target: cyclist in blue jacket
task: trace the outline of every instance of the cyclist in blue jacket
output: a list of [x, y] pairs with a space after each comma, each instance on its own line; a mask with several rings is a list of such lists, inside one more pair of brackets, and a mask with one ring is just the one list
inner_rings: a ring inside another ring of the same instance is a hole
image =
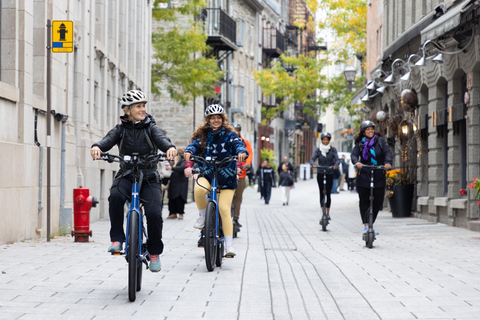
[[[193, 133], [191, 143], [185, 148], [184, 157], [187, 162], [185, 168], [185, 176], [191, 176], [193, 164], [190, 160], [191, 155], [206, 157], [216, 157], [217, 162], [231, 155], [237, 155], [240, 162], [247, 158], [248, 154], [247, 150], [244, 146], [240, 137], [233, 131], [233, 127], [228, 123], [228, 119], [222, 106], [214, 104], [207, 107], [205, 111], [204, 123]], [[221, 216], [223, 230], [225, 238], [226, 255], [232, 256], [236, 255], [233, 248], [233, 225], [231, 215], [231, 205], [234, 194], [237, 187], [237, 162], [230, 162], [220, 169], [218, 177], [218, 189], [222, 190], [218, 196], [219, 212]], [[200, 229], [204, 228], [207, 203], [205, 195], [210, 192], [195, 184], [194, 191], [195, 201], [199, 210], [199, 216], [194, 227]], [[213, 168], [202, 163], [197, 163], [202, 172], [197, 183], [210, 190], [213, 172]]]

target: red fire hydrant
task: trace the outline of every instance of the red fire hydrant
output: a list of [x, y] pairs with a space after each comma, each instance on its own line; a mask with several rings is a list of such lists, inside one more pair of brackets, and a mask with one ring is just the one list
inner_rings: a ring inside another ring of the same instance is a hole
[[92, 232], [89, 228], [89, 212], [91, 207], [95, 207], [98, 202], [96, 198], [89, 196], [89, 189], [85, 189], [81, 187], [73, 190], [74, 210], [73, 209], [74, 219], [74, 230], [71, 231], [72, 236], [75, 236], [75, 242], [88, 242]]

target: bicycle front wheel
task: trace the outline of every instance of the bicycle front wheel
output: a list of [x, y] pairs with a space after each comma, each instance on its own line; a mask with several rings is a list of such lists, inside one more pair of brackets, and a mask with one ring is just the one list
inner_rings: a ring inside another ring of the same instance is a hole
[[205, 226], [205, 243], [204, 248], [205, 254], [206, 266], [208, 271], [213, 271], [215, 267], [215, 262], [217, 245], [216, 232], [216, 206], [214, 202], [209, 202], [206, 209]]
[[129, 299], [132, 303], [136, 298], [137, 284], [137, 279], [139, 248], [138, 215], [137, 211], [131, 211], [129, 218], [129, 224], [128, 255], [128, 289]]

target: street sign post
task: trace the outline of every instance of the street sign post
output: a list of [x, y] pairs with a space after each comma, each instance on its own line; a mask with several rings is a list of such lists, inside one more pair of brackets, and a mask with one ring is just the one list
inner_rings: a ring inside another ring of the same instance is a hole
[[47, 47], [46, 45], [47, 53], [47, 76], [46, 74], [47, 88], [46, 96], [47, 104], [47, 174], [47, 218], [46, 220], [47, 230], [46, 241], [50, 242], [51, 224], [50, 218], [51, 216], [51, 53], [69, 53], [73, 52], [73, 37], [74, 33], [73, 26], [73, 21], [53, 21], [47, 18]]

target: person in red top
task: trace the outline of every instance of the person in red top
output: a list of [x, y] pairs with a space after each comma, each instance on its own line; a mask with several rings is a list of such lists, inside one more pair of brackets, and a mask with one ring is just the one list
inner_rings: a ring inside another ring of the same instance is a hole
[[251, 167], [253, 158], [253, 153], [251, 145], [249, 141], [245, 139], [241, 136], [241, 125], [237, 123], [232, 124], [234, 130], [241, 139], [244, 145], [248, 152], [248, 156], [246, 160], [241, 163], [241, 172], [238, 176], [238, 185], [235, 192], [234, 205], [234, 218], [233, 222], [238, 226], [236, 227], [242, 227], [238, 220], [240, 215], [240, 211], [243, 195], [244, 190], [246, 186], [246, 180], [247, 170]]

